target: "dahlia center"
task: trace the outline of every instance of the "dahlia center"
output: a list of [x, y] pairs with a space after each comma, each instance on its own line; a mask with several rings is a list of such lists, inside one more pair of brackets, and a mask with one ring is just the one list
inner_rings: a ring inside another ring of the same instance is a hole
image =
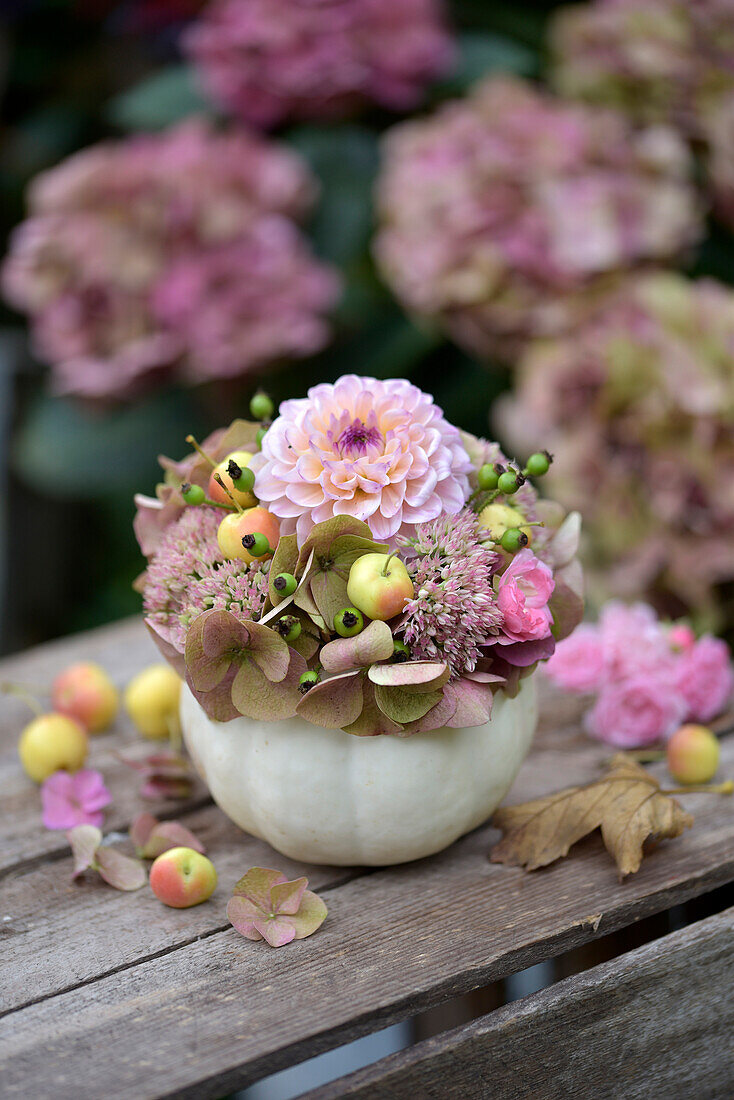
[[366, 454], [368, 450], [380, 447], [384, 441], [382, 434], [375, 426], [368, 427], [362, 420], [357, 418], [340, 434], [337, 440], [337, 448], [341, 456], [352, 458]]

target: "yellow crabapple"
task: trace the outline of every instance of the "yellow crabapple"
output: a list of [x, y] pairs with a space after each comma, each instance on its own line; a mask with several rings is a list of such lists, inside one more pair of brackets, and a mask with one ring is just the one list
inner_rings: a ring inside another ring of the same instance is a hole
[[59, 770], [76, 772], [83, 766], [88, 752], [88, 740], [86, 730], [74, 719], [58, 713], [47, 713], [33, 719], [22, 731], [18, 746], [19, 757], [26, 774], [35, 782], [40, 783]]
[[166, 739], [179, 728], [179, 709], [181, 686], [181, 680], [175, 671], [167, 664], [159, 663], [148, 666], [136, 675], [128, 684], [124, 694], [124, 705], [137, 730], [145, 737], [152, 739]]

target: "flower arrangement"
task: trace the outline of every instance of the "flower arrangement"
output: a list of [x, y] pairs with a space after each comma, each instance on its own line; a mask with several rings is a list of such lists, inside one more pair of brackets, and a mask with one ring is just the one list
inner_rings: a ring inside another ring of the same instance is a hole
[[673, 259], [699, 238], [702, 226], [699, 207], [692, 187], [690, 154], [676, 132], [662, 125], [634, 131], [618, 112], [560, 101], [521, 80], [499, 77], [480, 82], [466, 99], [442, 105], [432, 117], [398, 125], [387, 136], [377, 200], [381, 223], [375, 246], [379, 266], [398, 297], [412, 313], [439, 320], [456, 341], [478, 354], [511, 358], [529, 338], [561, 332], [584, 315], [625, 271]]
[[289, 119], [341, 118], [372, 102], [396, 111], [416, 108], [428, 83], [447, 69], [454, 57], [453, 43], [443, 23], [438, 0], [282, 0], [215, 0], [184, 36], [183, 45], [198, 68], [203, 83], [213, 100], [249, 123], [267, 128]]
[[7, 301], [31, 316], [36, 353], [53, 365], [56, 390], [94, 398], [128, 398], [158, 378], [175, 375], [189, 384], [239, 375], [285, 358], [310, 355], [325, 344], [329, 336], [324, 314], [335, 302], [340, 287], [335, 272], [314, 259], [296, 224], [312, 205], [316, 186], [305, 166], [293, 152], [245, 131], [220, 133], [202, 120], [189, 120], [170, 130], [101, 144], [79, 153], [36, 178], [29, 193], [30, 218], [15, 230], [2, 275]]
[[596, 695], [596, 701], [586, 716], [586, 728], [593, 737], [622, 748], [643, 747], [671, 737], [685, 721], [707, 722], [721, 713], [730, 701], [734, 690], [734, 672], [726, 642], [707, 634], [697, 639], [692, 629], [684, 623], [666, 623], [659, 620], [650, 606], [643, 604], [625, 605], [615, 600], [604, 606], [597, 624], [584, 624], [559, 645], [546, 666], [546, 672], [559, 687], [575, 693]]
[[494, 422], [500, 434], [522, 454], [540, 438], [556, 452], [549, 480], [552, 493], [566, 506], [583, 512], [590, 594], [598, 606], [610, 595], [648, 599], [669, 617], [692, 614], [700, 626], [718, 631], [734, 621], [725, 593], [734, 577], [734, 293], [711, 279], [693, 282], [676, 275], [659, 273], [630, 281], [614, 302], [570, 337], [549, 341], [530, 350], [519, 363], [517, 393], [502, 403]]
[[[406, 381], [347, 376], [311, 389], [305, 399], [284, 401], [273, 423], [238, 421], [209, 437], [180, 462], [162, 459], [166, 475], [154, 498], [139, 497], [135, 531], [149, 564], [140, 582], [147, 624], [164, 655], [183, 676], [207, 715], [223, 722], [240, 716], [273, 721], [297, 715], [316, 725], [360, 735], [389, 734], [403, 737], [426, 730], [479, 725], [488, 720], [495, 692], [517, 693], [519, 682], [573, 629], [582, 614], [581, 575], [575, 556], [580, 520], [538, 497], [529, 479], [547, 473], [551, 456], [539, 451], [522, 468], [507, 460], [497, 445], [468, 435], [447, 422], [431, 398]], [[273, 406], [262, 393], [253, 399], [254, 415], [271, 416]]]

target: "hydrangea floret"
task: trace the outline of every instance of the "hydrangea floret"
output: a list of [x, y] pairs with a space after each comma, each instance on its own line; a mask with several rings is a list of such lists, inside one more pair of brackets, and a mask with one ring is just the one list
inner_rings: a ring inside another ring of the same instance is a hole
[[308, 879], [304, 877], [289, 881], [283, 873], [273, 869], [253, 867], [235, 885], [233, 895], [227, 906], [227, 915], [232, 925], [240, 934], [253, 941], [265, 940], [271, 947], [281, 947], [296, 939], [303, 939], [316, 932], [327, 916], [327, 907], [318, 895], [307, 889]]
[[[520, 683], [579, 622], [583, 609], [581, 572], [575, 557], [579, 534], [579, 518], [538, 497], [531, 477], [544, 475], [553, 461], [548, 451], [531, 455], [524, 467], [507, 459], [497, 444], [462, 433], [447, 421], [430, 396], [405, 381], [344, 376], [333, 385], [315, 386], [304, 399], [284, 402], [272, 424], [240, 421], [202, 441], [182, 462], [161, 459], [166, 475], [154, 498], [139, 498], [135, 529], [149, 565], [139, 581], [148, 626], [162, 653], [178, 670], [207, 714], [220, 722], [243, 716], [263, 722], [298, 716], [314, 724], [362, 736], [385, 734], [406, 737], [432, 728], [476, 726], [488, 720], [496, 691], [515, 694]], [[275, 411], [258, 394], [253, 410]], [[250, 507], [238, 502], [238, 486], [244, 487]], [[231, 471], [230, 488], [218, 471]]]

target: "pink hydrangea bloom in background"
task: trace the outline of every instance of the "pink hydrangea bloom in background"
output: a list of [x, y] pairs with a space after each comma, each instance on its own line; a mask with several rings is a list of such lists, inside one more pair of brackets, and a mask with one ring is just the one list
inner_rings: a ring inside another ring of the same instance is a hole
[[672, 681], [666, 676], [657, 677], [642, 673], [617, 681], [611, 681], [603, 687], [592, 710], [586, 715], [586, 728], [592, 736], [609, 744], [622, 748], [643, 747], [665, 739], [672, 735], [686, 717], [685, 701], [675, 691]]
[[596, 628], [587, 624], [582, 624], [562, 643], [557, 646], [555, 652], [546, 665], [546, 670], [556, 684], [567, 691], [583, 693], [596, 691], [602, 683], [604, 671], [603, 649], [600, 636]]
[[371, 102], [404, 112], [417, 106], [428, 83], [450, 66], [455, 51], [443, 22], [439, 0], [215, 0], [184, 36], [184, 46], [198, 68], [204, 87], [217, 103], [252, 124], [268, 128], [288, 118], [340, 118]]
[[669, 737], [684, 720], [707, 722], [725, 710], [734, 693], [734, 671], [728, 646], [721, 640], [707, 634], [696, 640], [688, 624], [669, 624], [659, 621], [650, 607], [640, 604], [628, 606], [614, 600], [603, 608], [598, 624], [585, 624], [557, 645], [555, 653], [546, 666], [546, 673], [558, 687], [574, 693], [598, 692], [594, 707], [586, 714], [586, 727], [594, 737], [620, 747], [641, 747]]
[[46, 779], [41, 786], [42, 818], [44, 826], [51, 830], [72, 828], [78, 825], [89, 824], [101, 828], [104, 818], [103, 810], [111, 801], [111, 795], [100, 772], [89, 769], [83, 769], [73, 774], [63, 771], [58, 771]]
[[497, 640], [500, 645], [540, 640], [549, 636], [553, 619], [548, 604], [554, 589], [553, 574], [547, 565], [537, 559], [531, 550], [526, 548], [515, 554], [508, 567], [498, 580], [497, 591], [498, 606], [503, 616], [501, 633]]
[[519, 80], [497, 76], [477, 85], [468, 98], [442, 105], [431, 117], [402, 123], [387, 134], [378, 191], [379, 230], [375, 245], [377, 260], [392, 289], [410, 312], [440, 320], [456, 341], [481, 355], [497, 354], [510, 358], [528, 338], [562, 332], [592, 308], [624, 271], [675, 258], [702, 235], [702, 218], [692, 185], [692, 162], [686, 146], [673, 130], [660, 126], [634, 131], [617, 112], [560, 101]]
[[337, 275], [314, 258], [292, 219], [304, 216], [315, 196], [315, 185], [304, 164], [292, 152], [249, 132], [218, 132], [200, 120], [189, 120], [169, 131], [100, 144], [75, 155], [35, 180], [29, 191], [30, 218], [15, 230], [1, 277], [7, 301], [29, 314], [36, 353], [53, 365], [56, 389], [91, 397], [129, 397], [160, 375], [176, 373], [188, 383], [237, 374], [283, 358], [310, 355], [329, 339], [324, 315], [338, 297]]
[[584, 560], [589, 600], [598, 607], [611, 595], [646, 599], [672, 617], [686, 613], [718, 631], [733, 625], [724, 617], [732, 606], [725, 593], [734, 575], [734, 290], [710, 280], [692, 281], [674, 273], [657, 273], [632, 279], [609, 305], [571, 335], [531, 349], [519, 360], [515, 393], [495, 406], [495, 427], [519, 455], [547, 445], [555, 459], [545, 481], [549, 494], [569, 510], [579, 510], [584, 518]]
[[380, 380], [346, 374], [334, 384], [321, 384], [308, 391], [308, 398], [285, 401], [249, 467], [256, 473], [255, 494], [281, 521], [281, 534], [296, 532], [302, 540], [313, 526], [336, 515], [347, 514], [368, 522], [376, 539], [389, 539], [399, 533], [409, 535], [417, 524], [460, 511], [468, 496], [471, 464], [458, 430], [447, 422], [431, 397], [403, 379]]
[[692, 648], [681, 656], [678, 666], [678, 688], [688, 706], [687, 717], [700, 721], [708, 721], [720, 714], [731, 698], [734, 690], [734, 676], [728, 646], [720, 639], [708, 635], [700, 638]]

